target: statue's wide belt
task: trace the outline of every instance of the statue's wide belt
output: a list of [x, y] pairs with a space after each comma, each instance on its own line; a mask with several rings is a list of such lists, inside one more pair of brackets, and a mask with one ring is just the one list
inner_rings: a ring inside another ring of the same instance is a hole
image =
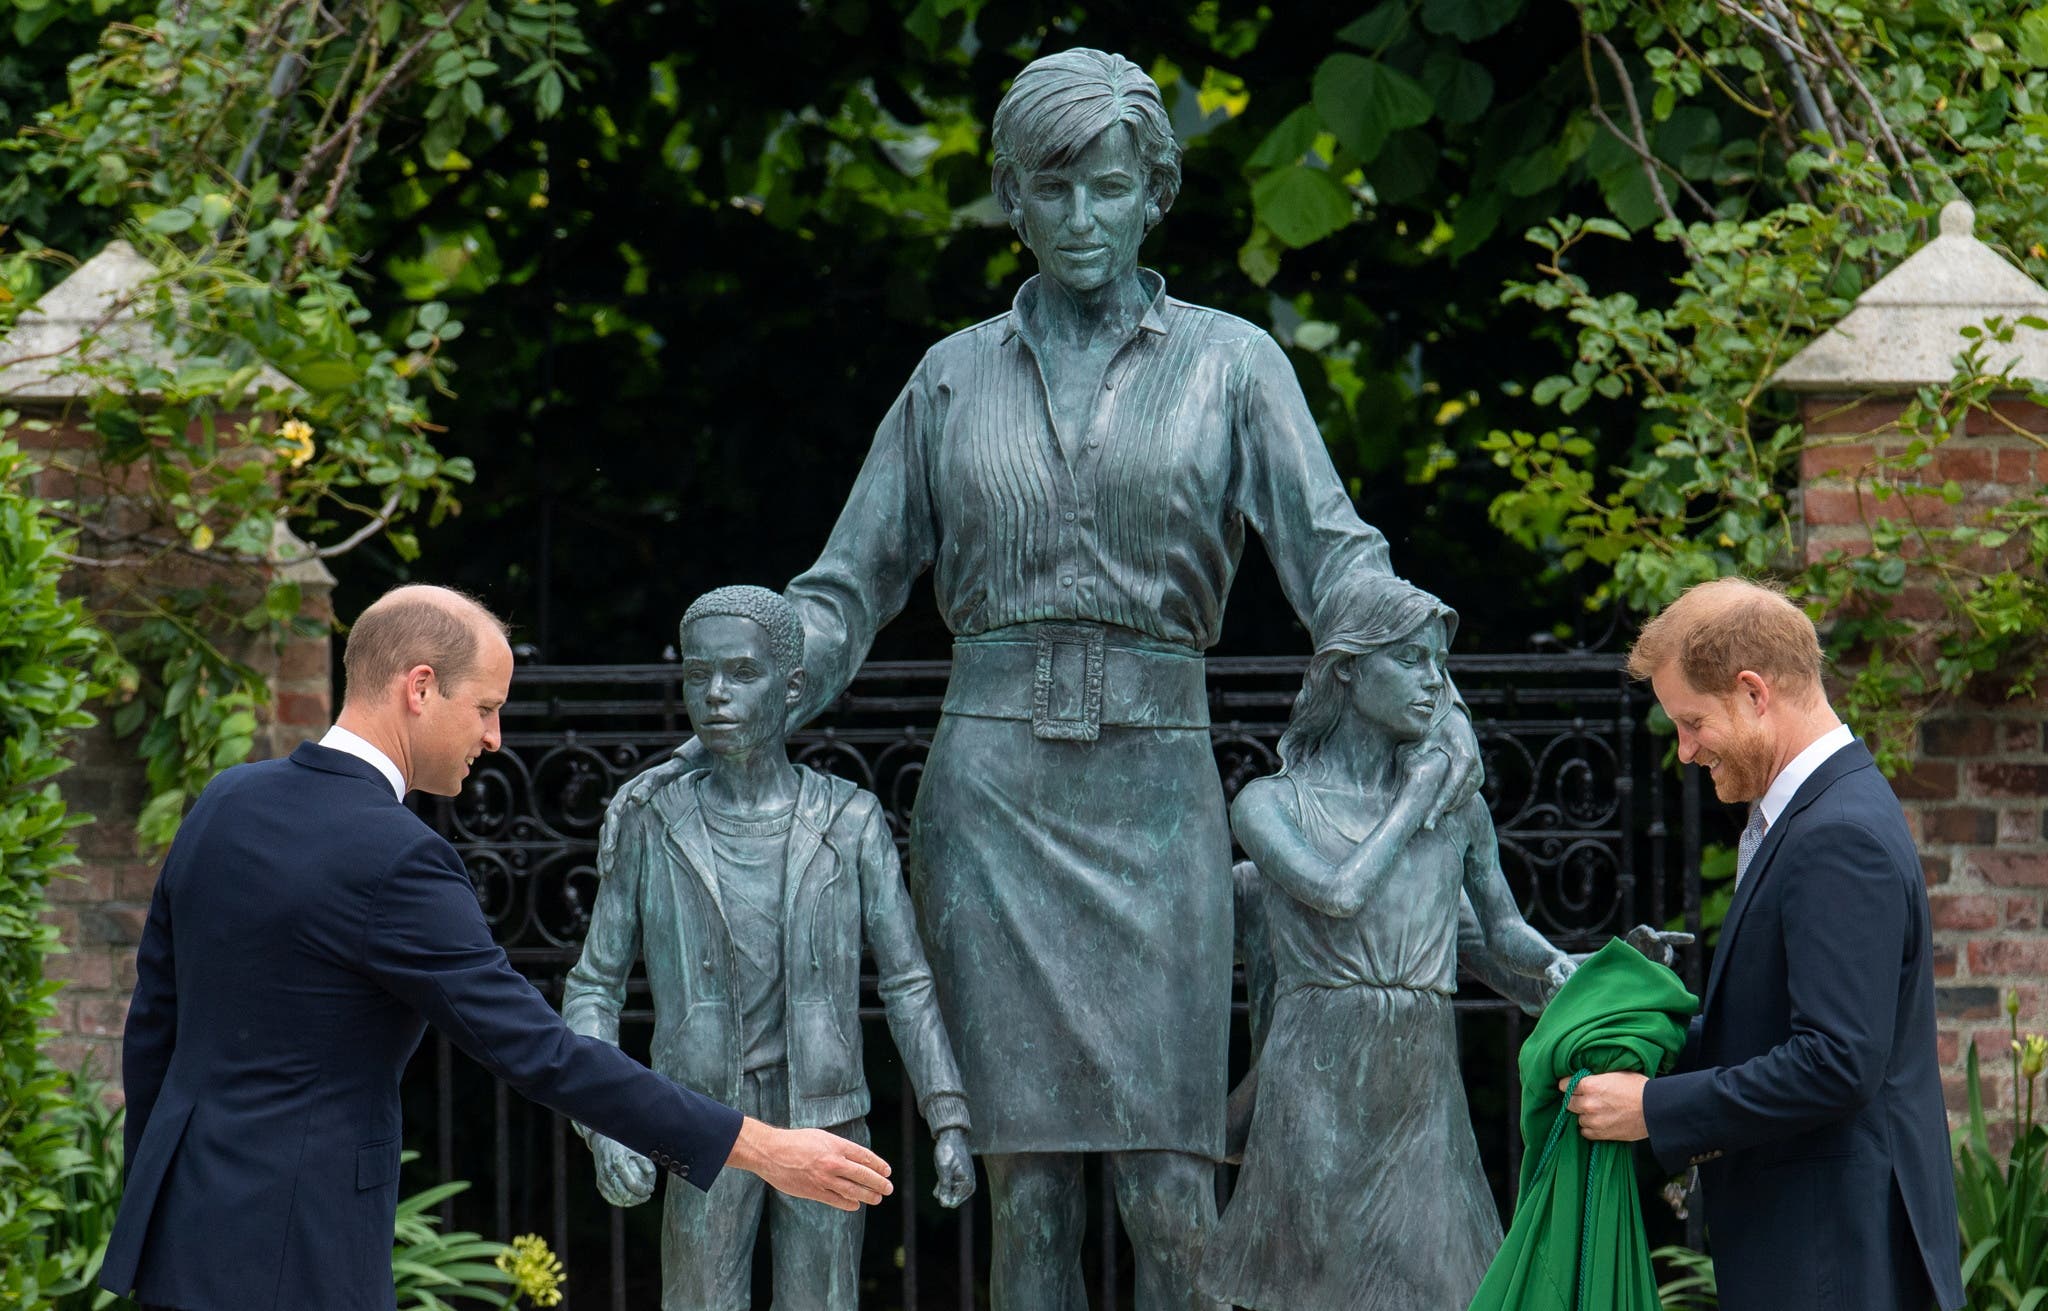
[[1204, 660], [1198, 651], [1147, 643], [1139, 634], [1098, 624], [1037, 622], [1006, 627], [955, 642], [951, 676], [942, 706], [944, 713], [1031, 722], [1034, 736], [1047, 740], [1092, 741], [1104, 726], [1173, 729], [1207, 729], [1209, 722]]

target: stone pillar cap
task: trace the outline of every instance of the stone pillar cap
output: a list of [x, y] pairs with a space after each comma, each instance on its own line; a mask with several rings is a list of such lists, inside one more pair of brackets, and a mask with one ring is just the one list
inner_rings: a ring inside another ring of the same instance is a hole
[[[1859, 296], [1850, 313], [1792, 359], [1771, 379], [1774, 385], [1796, 391], [1844, 394], [1902, 392], [1947, 382], [1955, 375], [1955, 357], [1969, 344], [1960, 332], [1996, 315], [2009, 323], [2024, 315], [2048, 318], [2048, 291], [1974, 234], [1974, 209], [1961, 199], [1949, 202], [1940, 212], [1937, 236]], [[1992, 343], [1985, 364], [1992, 373], [2008, 368], [2019, 378], [2048, 379], [2048, 332], [2021, 326], [2011, 344]]]
[[[180, 361], [156, 335], [141, 309], [160, 270], [124, 240], [116, 239], [41, 297], [34, 307], [19, 315], [12, 329], [0, 341], [0, 401], [59, 402], [91, 394], [103, 385], [100, 380], [71, 370], [81, 357], [91, 362], [117, 357], [142, 360], [174, 372]], [[300, 392], [291, 380], [267, 364], [259, 366], [252, 388]]]

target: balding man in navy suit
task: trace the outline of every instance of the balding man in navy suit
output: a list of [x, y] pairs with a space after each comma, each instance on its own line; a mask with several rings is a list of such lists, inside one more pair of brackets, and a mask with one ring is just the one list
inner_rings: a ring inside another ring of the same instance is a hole
[[1752, 803], [1738, 852], [1737, 887], [1725, 920], [1698, 1016], [1675, 1072], [1656, 1079], [1621, 1073], [1586, 1077], [1570, 1103], [1589, 1139], [1643, 1140], [1668, 1170], [1697, 1165], [1723, 1311], [1925, 1311], [1962, 1306], [1956, 1202], [1936, 1050], [1930, 916], [1920, 863], [1893, 791], [1824, 697], [1818, 639], [1810, 619], [1777, 591], [1735, 578], [1695, 586], [1647, 625], [1630, 657], [1630, 673], [1648, 679], [1677, 730], [1680, 760], [1705, 766], [1722, 801]]
[[821, 1131], [775, 1129], [680, 1087], [604, 1043], [574, 1035], [493, 942], [458, 854], [401, 803], [407, 789], [454, 796], [478, 755], [495, 750], [513, 662], [502, 624], [474, 601], [446, 589], [407, 586], [384, 596], [357, 621], [346, 649], [347, 694], [337, 726], [287, 759], [235, 767], [213, 780], [186, 820], [158, 879], [138, 958], [138, 977], [123, 1042], [128, 1182], [100, 1276], [103, 1287], [173, 1311], [392, 1311], [395, 1301], [390, 1263], [401, 1144], [399, 1078], [429, 1023], [517, 1091], [632, 1147], [689, 1185], [705, 1190], [726, 1164], [753, 1173], [780, 1190], [850, 1210], [889, 1193], [888, 1167], [868, 1149]]

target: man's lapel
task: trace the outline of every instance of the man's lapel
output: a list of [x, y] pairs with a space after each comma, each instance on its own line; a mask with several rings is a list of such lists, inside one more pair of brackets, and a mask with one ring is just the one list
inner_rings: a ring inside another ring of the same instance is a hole
[[1732, 952], [1732, 944], [1742, 925], [1746, 908], [1759, 896], [1759, 889], [1772, 871], [1773, 859], [1795, 818], [1844, 776], [1873, 765], [1872, 756], [1858, 739], [1830, 755], [1799, 788], [1776, 822], [1770, 825], [1725, 914], [1702, 1001], [1703, 1011], [1714, 995]]

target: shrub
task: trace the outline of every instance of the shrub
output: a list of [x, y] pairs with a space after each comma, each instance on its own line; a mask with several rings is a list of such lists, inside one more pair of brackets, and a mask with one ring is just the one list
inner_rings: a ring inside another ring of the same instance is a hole
[[[68, 831], [86, 819], [69, 813], [53, 779], [67, 764], [61, 753], [72, 736], [95, 721], [82, 707], [110, 658], [107, 642], [77, 603], [58, 591], [69, 539], [53, 529], [47, 504], [31, 493], [36, 467], [13, 442], [0, 441], [0, 1253], [0, 1305], [35, 1311], [89, 1289], [98, 1258], [89, 1233], [71, 1215], [72, 1205], [105, 1167], [88, 1146], [105, 1129], [95, 1087], [54, 1067], [40, 1047], [57, 984], [44, 978], [43, 959], [58, 948], [56, 930], [43, 921], [48, 883], [73, 857]], [[15, 416], [0, 413], [1, 431]]]
[[2016, 995], [2005, 1004], [2011, 1029], [2014, 1096], [2014, 1140], [2003, 1164], [1991, 1147], [1981, 1092], [1977, 1046], [1972, 1043], [1967, 1054], [1968, 1119], [1955, 1138], [1956, 1172], [1966, 1306], [1971, 1311], [2029, 1311], [2048, 1302], [2048, 1128], [2036, 1119], [2035, 1085], [2048, 1062], [2048, 1041], [2040, 1035], [2019, 1034]]

